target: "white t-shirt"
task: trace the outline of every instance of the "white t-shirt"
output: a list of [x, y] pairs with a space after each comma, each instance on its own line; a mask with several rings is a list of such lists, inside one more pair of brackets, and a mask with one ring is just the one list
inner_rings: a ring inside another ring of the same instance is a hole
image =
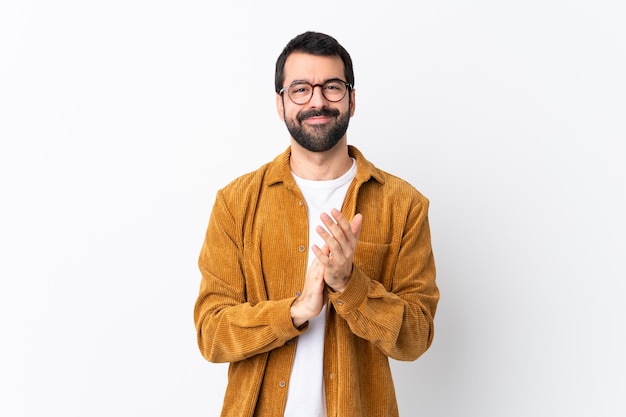
[[[326, 413], [323, 376], [324, 338], [326, 315], [326, 306], [324, 306], [320, 314], [316, 317], [310, 320], [307, 331], [298, 337], [296, 352], [291, 374], [284, 417], [325, 417]], [[306, 180], [293, 175], [305, 199], [307, 207], [309, 230], [309, 241], [308, 264], [316, 257], [311, 248], [314, 243], [321, 248], [325, 243], [315, 230], [318, 225], [323, 226], [319, 216], [324, 212], [330, 214], [332, 208], [341, 209], [349, 186], [356, 174], [356, 160], [353, 159], [352, 167], [343, 175], [337, 179], [325, 181]]]

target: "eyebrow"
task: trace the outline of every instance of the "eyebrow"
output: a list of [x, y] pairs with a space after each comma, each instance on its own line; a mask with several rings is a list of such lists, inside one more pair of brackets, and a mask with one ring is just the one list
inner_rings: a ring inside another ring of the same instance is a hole
[[[341, 81], [345, 83], [347, 83], [347, 82], [338, 77], [335, 77], [324, 80], [322, 83], [319, 84], [324, 84], [330, 81]], [[302, 83], [307, 83], [312, 85], [314, 84], [309, 81], [305, 80], [294, 80], [288, 85], [292, 85]]]

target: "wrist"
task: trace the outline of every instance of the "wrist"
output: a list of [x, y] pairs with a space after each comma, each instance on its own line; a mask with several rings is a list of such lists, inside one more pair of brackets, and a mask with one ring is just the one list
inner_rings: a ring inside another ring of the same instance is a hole
[[332, 286], [328, 284], [327, 285], [328, 289], [333, 293], [341, 293], [346, 289], [348, 285], [349, 277], [344, 278], [346, 279], [335, 281]]
[[305, 324], [309, 319], [306, 314], [304, 310], [298, 300], [296, 299], [292, 305], [291, 304], [290, 313], [291, 317], [294, 327], [299, 328]]

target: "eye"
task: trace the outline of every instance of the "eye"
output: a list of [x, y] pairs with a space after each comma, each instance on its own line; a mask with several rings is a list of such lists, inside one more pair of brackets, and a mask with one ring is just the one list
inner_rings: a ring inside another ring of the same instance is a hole
[[324, 86], [325, 90], [333, 92], [343, 91], [344, 87], [344, 84], [339, 81], [328, 81]]
[[308, 84], [295, 84], [291, 86], [290, 86], [289, 90], [290, 94], [298, 95], [307, 94], [310, 92], [311, 88]]

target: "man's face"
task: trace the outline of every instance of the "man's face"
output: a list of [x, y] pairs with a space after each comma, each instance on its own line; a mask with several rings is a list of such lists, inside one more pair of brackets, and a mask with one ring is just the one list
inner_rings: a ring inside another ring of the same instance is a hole
[[[343, 99], [334, 103], [324, 97], [320, 87], [315, 87], [310, 101], [304, 104], [295, 104], [289, 97], [287, 91], [277, 97], [277, 107], [279, 115], [286, 125], [293, 139], [302, 147], [313, 152], [324, 152], [334, 147], [340, 140], [344, 138], [349, 124], [349, 119], [354, 113], [354, 94], [352, 90], [348, 91]], [[284, 69], [285, 79], [283, 87], [287, 87], [296, 82], [307, 82], [312, 85], [321, 84], [329, 80], [337, 79], [345, 81], [343, 61], [338, 57], [317, 56], [301, 53], [292, 53], [286, 60]]]

